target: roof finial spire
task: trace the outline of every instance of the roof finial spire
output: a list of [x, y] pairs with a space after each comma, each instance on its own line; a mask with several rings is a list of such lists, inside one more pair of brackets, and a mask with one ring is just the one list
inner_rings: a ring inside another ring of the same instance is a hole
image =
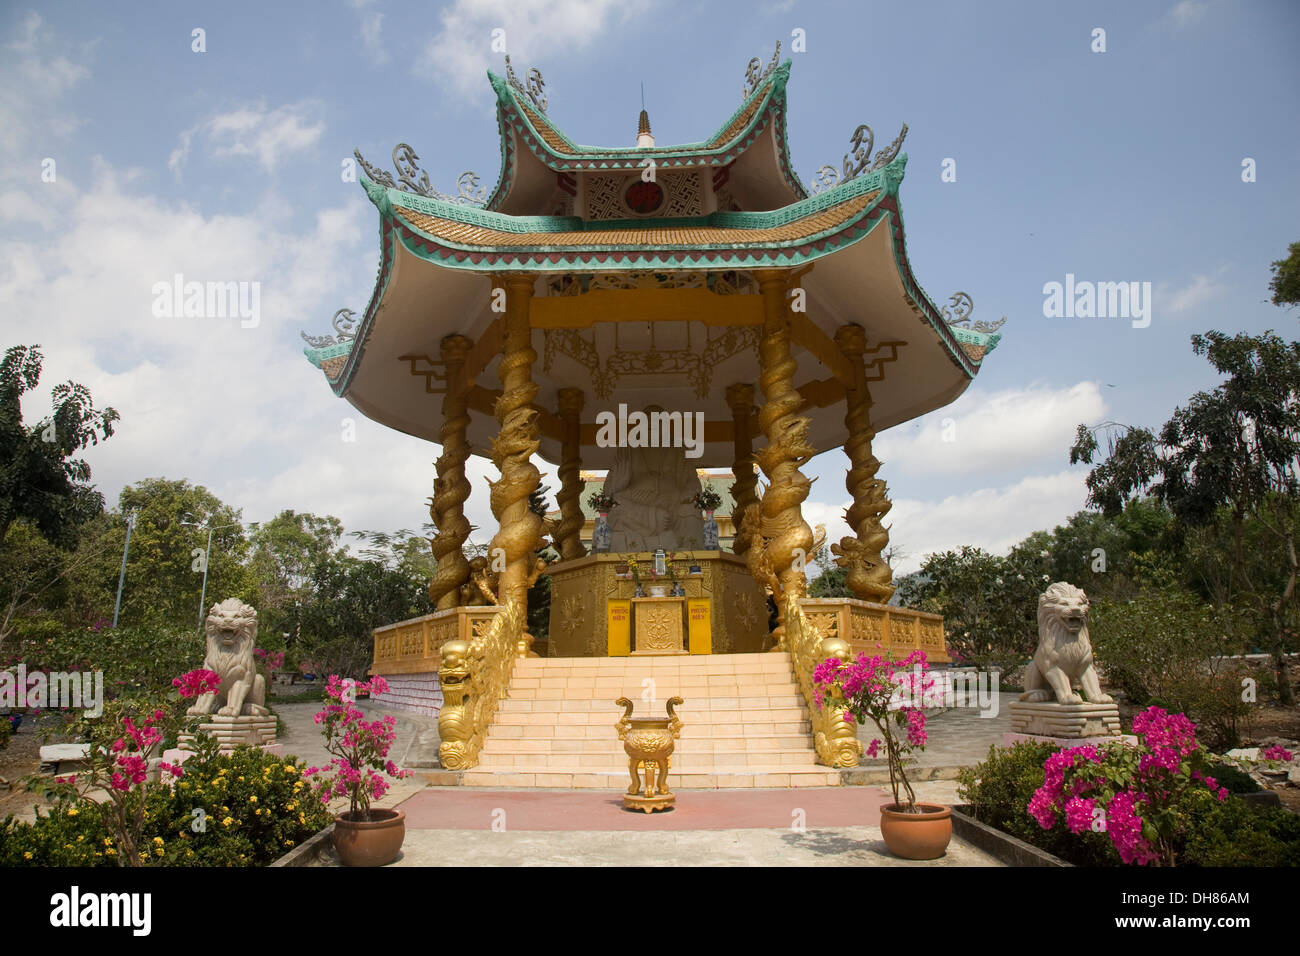
[[642, 108], [639, 116], [637, 142], [637, 148], [646, 148], [653, 147], [655, 143], [651, 130], [648, 114], [645, 108], [644, 83], [642, 80], [641, 87]]

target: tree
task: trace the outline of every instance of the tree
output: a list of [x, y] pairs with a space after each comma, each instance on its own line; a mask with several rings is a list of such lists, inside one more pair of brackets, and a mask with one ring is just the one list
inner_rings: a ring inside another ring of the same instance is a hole
[[88, 484], [92, 470], [84, 460], [71, 457], [87, 446], [109, 437], [119, 416], [113, 408], [95, 409], [89, 389], [72, 381], [58, 385], [52, 391], [52, 415], [29, 427], [23, 424], [21, 398], [38, 384], [44, 360], [38, 346], [12, 346], [0, 361], [0, 549], [4, 548], [10, 525], [20, 517], [31, 520], [44, 538], [56, 546], [66, 547], [74, 543], [78, 525], [103, 510], [103, 497]]
[[[259, 597], [254, 576], [244, 562], [249, 545], [241, 523], [242, 511], [225, 504], [209, 490], [183, 479], [148, 478], [123, 488], [118, 501], [121, 514], [135, 511], [137, 516], [132, 538], [122, 608], [122, 621], [129, 624], [157, 618], [172, 624], [197, 626], [206, 560], [207, 572], [207, 605], [233, 596], [255, 605]], [[104, 559], [98, 572], [116, 586], [120, 551]], [[213, 529], [210, 554], [205, 555], [209, 528]]]
[[314, 599], [313, 580], [318, 566], [344, 559], [346, 551], [339, 543], [344, 531], [338, 518], [285, 510], [268, 522], [251, 524], [251, 565], [259, 595], [258, 610], [262, 625], [277, 634], [298, 629], [301, 606]]
[[[1296, 701], [1286, 667], [1289, 622], [1296, 610], [1296, 587], [1300, 569], [1296, 499], [1298, 490], [1297, 457], [1300, 453], [1300, 342], [1287, 343], [1270, 331], [1258, 336], [1213, 331], [1191, 337], [1194, 353], [1205, 356], [1227, 379], [1213, 390], [1198, 392], [1164, 424], [1158, 436], [1145, 429], [1112, 425], [1107, 456], [1088, 475], [1089, 505], [1113, 516], [1134, 496], [1147, 492], [1169, 507], [1181, 532], [1224, 520], [1230, 539], [1226, 592], [1255, 606], [1269, 623], [1268, 645], [1273, 656], [1280, 700], [1289, 707]], [[1070, 455], [1071, 463], [1091, 464], [1099, 449], [1095, 430], [1080, 424]], [[1251, 535], [1278, 559], [1262, 569], [1246, 546]]]
[[1280, 306], [1300, 304], [1300, 242], [1294, 242], [1288, 248], [1288, 255], [1286, 259], [1276, 261], [1271, 264], [1272, 278], [1269, 285], [1273, 304]]

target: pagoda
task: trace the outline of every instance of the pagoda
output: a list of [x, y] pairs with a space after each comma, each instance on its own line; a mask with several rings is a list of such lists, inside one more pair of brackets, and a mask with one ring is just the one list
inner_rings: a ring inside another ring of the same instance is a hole
[[[852, 730], [812, 702], [811, 668], [828, 655], [881, 647], [900, 655], [920, 646], [935, 661], [946, 661], [941, 617], [889, 606], [892, 573], [886, 561], [888, 493], [871, 446], [877, 432], [942, 407], [963, 393], [1000, 337], [995, 325], [970, 322], [970, 299], [961, 292], [941, 311], [918, 285], [906, 254], [899, 200], [905, 131], [873, 156], [874, 133], [859, 125], [841, 167], [823, 166], [808, 189], [793, 170], [785, 123], [790, 61], [779, 63], [779, 47], [770, 62], [750, 61], [740, 108], [702, 143], [659, 147], [643, 108], [634, 147], [581, 147], [551, 123], [541, 73], [488, 75], [496, 96], [502, 172], [490, 194], [473, 173], [462, 174], [455, 197], [438, 192], [406, 143], [392, 151], [396, 176], [356, 155], [362, 187], [379, 212], [381, 265], [365, 312], [339, 311], [332, 336], [308, 338], [307, 354], [337, 394], [374, 421], [442, 446], [431, 501], [437, 567], [428, 588], [436, 613], [376, 629], [373, 670], [395, 687], [386, 703], [439, 713], [444, 767], [476, 768], [494, 726], [528, 696], [530, 668], [602, 660], [685, 670], [692, 659], [770, 658], [801, 695], [818, 765], [853, 766], [860, 751]], [[820, 543], [800, 512], [811, 483], [801, 470], [812, 456], [837, 447], [845, 453], [850, 535], [831, 546], [856, 599], [808, 599], [805, 570]], [[486, 555], [466, 555], [469, 455], [489, 456], [501, 474], [487, 489], [496, 526]], [[729, 470], [727, 549], [705, 533], [690, 494], [707, 470]], [[595, 544], [610, 530], [616, 547], [591, 551], [584, 543], [583, 489], [593, 470], [609, 470], [610, 516], [596, 519]], [[544, 659], [538, 660], [525, 626], [528, 589], [543, 572], [551, 578], [551, 618]], [[558, 468], [558, 515], [529, 506], [543, 479], [533, 456]], [[640, 444], [624, 421], [639, 412], [675, 440]], [[560, 559], [548, 564], [541, 555], [547, 542]]]

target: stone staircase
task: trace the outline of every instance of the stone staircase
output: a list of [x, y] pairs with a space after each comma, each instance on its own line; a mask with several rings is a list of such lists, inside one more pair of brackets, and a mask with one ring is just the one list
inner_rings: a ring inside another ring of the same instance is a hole
[[[623, 711], [613, 701], [624, 695], [636, 703], [633, 717], [666, 716], [665, 701], [675, 695], [686, 700], [676, 711], [684, 724], [672, 758], [668, 784], [673, 790], [697, 788], [839, 786], [840, 771], [816, 764], [808, 711], [797, 684], [789, 654], [780, 653], [636, 657], [524, 659], [515, 664], [507, 698], [501, 704], [489, 731], [476, 768], [463, 772], [463, 786], [625, 788], [630, 784], [626, 754], [614, 728]], [[642, 700], [648, 688], [653, 688], [653, 702]]]

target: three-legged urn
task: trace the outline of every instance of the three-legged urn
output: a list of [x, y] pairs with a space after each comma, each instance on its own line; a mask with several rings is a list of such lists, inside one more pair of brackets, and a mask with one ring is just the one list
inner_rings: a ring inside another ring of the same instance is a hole
[[683, 724], [673, 709], [685, 702], [681, 697], [673, 696], [666, 702], [667, 718], [632, 718], [634, 704], [623, 696], [614, 703], [625, 708], [625, 713], [614, 726], [629, 758], [629, 771], [631, 783], [623, 799], [625, 809], [650, 812], [671, 809], [675, 804], [675, 795], [669, 791], [667, 783], [671, 755]]

